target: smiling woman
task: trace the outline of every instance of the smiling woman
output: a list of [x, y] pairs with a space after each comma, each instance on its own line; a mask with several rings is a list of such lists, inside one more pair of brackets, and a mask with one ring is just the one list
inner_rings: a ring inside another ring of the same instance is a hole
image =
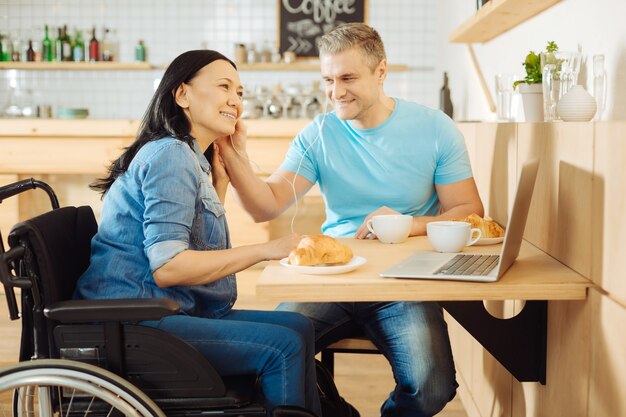
[[239, 124], [243, 89], [235, 65], [220, 53], [207, 50], [187, 51], [174, 60], [166, 71], [147, 109], [136, 139], [110, 167], [108, 176], [91, 185], [105, 196], [98, 232], [92, 240], [90, 266], [78, 281], [75, 297], [84, 299], [111, 298], [170, 298], [180, 305], [181, 314], [141, 324], [167, 331], [189, 342], [211, 361], [221, 375], [256, 374], [259, 378], [268, 411], [283, 405], [303, 407], [320, 415], [320, 406], [316, 388], [312, 324], [307, 319], [295, 313], [232, 310], [237, 297], [235, 274], [260, 261], [285, 258], [300, 239], [294, 235], [260, 244], [232, 248], [223, 203], [229, 179], [214, 140], [232, 135], [244, 128]]
[[182, 108], [185, 115], [191, 123], [191, 136], [198, 140], [201, 146], [207, 146], [218, 137], [233, 134], [237, 120], [242, 111], [242, 102], [243, 90], [237, 70], [228, 60], [218, 60], [200, 69], [191, 81], [180, 83], [175, 93], [176, 103]]

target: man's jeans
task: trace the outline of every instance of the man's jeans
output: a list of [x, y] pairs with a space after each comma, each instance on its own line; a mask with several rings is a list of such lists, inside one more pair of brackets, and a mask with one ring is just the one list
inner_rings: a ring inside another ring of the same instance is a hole
[[218, 319], [211, 319], [181, 315], [168, 316], [158, 321], [143, 321], [142, 325], [155, 327], [179, 337], [192, 345], [211, 361], [218, 374], [223, 376], [234, 375], [255, 374], [259, 376], [268, 411], [277, 406], [284, 405], [293, 405], [304, 407], [320, 416], [321, 410], [316, 384], [314, 354], [313, 328], [310, 321], [301, 315], [287, 312], [240, 310], [233, 310]]
[[455, 371], [447, 328], [440, 305], [435, 302], [389, 302], [369, 303], [282, 303], [277, 309], [285, 311], [296, 311], [310, 318], [314, 323], [316, 334], [316, 352], [334, 342], [347, 338], [365, 334], [387, 358], [391, 365], [396, 383], [396, 387], [382, 406], [380, 414], [384, 417], [405, 417], [432, 416], [441, 410], [455, 395], [458, 385], [455, 378]]

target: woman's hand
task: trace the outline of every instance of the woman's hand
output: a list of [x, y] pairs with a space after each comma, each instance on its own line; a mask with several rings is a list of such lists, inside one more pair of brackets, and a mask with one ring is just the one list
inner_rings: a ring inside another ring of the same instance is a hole
[[287, 257], [292, 250], [296, 248], [301, 239], [301, 235], [295, 233], [290, 235], [277, 239], [268, 242], [264, 244], [264, 249], [266, 253], [265, 260], [278, 260]]
[[224, 204], [227, 190], [230, 179], [226, 170], [225, 165], [220, 153], [220, 148], [217, 143], [213, 143], [214, 150], [212, 159], [211, 164], [211, 173], [212, 181], [213, 185], [222, 204]]

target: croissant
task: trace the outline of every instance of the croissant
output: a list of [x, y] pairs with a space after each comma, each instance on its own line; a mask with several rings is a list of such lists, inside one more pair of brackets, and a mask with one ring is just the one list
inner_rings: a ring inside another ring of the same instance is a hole
[[351, 260], [353, 255], [351, 249], [347, 246], [342, 244], [335, 239], [331, 237], [323, 235], [304, 235], [300, 241], [296, 249], [292, 250], [288, 258], [289, 264], [301, 266], [330, 265], [343, 264]]
[[504, 229], [498, 224], [494, 221], [489, 219], [484, 219], [474, 213], [463, 219], [453, 219], [453, 221], [458, 221], [467, 222], [471, 224], [473, 228], [479, 228], [482, 233], [482, 238], [493, 238], [500, 237], [504, 236]]

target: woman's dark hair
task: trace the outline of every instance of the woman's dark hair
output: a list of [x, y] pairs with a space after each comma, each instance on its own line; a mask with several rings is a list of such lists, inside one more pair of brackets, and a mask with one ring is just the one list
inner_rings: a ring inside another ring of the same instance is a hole
[[[142, 119], [136, 139], [130, 146], [126, 148], [119, 158], [111, 163], [108, 169], [108, 176], [97, 179], [94, 183], [90, 184], [90, 188], [103, 194], [109, 189], [118, 176], [124, 173], [139, 150], [148, 142], [171, 136], [191, 146], [194, 139], [190, 134], [191, 127], [183, 111], [176, 103], [174, 94], [177, 88], [183, 83], [189, 83], [200, 69], [217, 60], [224, 60], [228, 62], [236, 69], [236, 65], [230, 60], [220, 53], [212, 50], [191, 50], [180, 55], [172, 61], [166, 70], [154, 94]], [[212, 144], [205, 154], [210, 163], [212, 151]]]

